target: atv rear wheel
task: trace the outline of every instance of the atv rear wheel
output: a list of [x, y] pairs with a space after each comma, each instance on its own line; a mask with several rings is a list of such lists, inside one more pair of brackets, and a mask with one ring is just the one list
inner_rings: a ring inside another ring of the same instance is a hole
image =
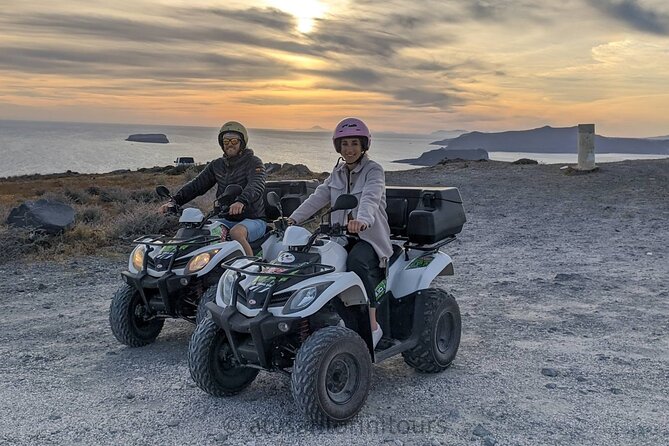
[[224, 331], [219, 328], [211, 318], [206, 318], [198, 325], [191, 338], [188, 355], [190, 372], [192, 378], [203, 391], [215, 396], [232, 396], [242, 391], [252, 383], [258, 374], [258, 369], [241, 366], [235, 358]]
[[209, 318], [208, 311], [205, 305], [209, 302], [214, 302], [216, 299], [217, 285], [212, 285], [204, 292], [200, 298], [197, 309], [196, 316], [196, 325], [199, 325], [203, 320]]
[[295, 401], [302, 412], [316, 424], [323, 426], [345, 422], [355, 416], [365, 403], [371, 382], [372, 362], [369, 350], [365, 342], [352, 330], [339, 326], [331, 326], [316, 331], [306, 340], [297, 353], [293, 367], [291, 379], [291, 388]]
[[416, 347], [403, 353], [404, 361], [417, 371], [428, 373], [439, 373], [449, 367], [456, 355], [459, 347], [461, 335], [461, 319], [459, 307], [454, 297], [441, 289], [430, 288], [419, 292], [424, 294], [424, 327]]
[[144, 303], [138, 290], [128, 284], [123, 284], [115, 293], [111, 301], [109, 317], [111, 330], [118, 341], [131, 347], [139, 347], [147, 345], [155, 341], [161, 331], [165, 320], [156, 318], [147, 318], [148, 311]]

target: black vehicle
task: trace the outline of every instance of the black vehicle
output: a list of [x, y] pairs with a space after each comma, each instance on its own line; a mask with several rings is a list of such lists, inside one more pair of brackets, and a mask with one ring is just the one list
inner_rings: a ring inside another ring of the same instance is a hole
[[[206, 313], [204, 304], [215, 299], [217, 282], [224, 271], [218, 266], [221, 262], [244, 255], [244, 250], [238, 242], [221, 238], [224, 227], [221, 218], [227, 217], [227, 209], [242, 191], [239, 185], [230, 185], [216, 201], [211, 212], [205, 216], [199, 209], [173, 206], [173, 212], [179, 216], [179, 228], [174, 236], [156, 235], [146, 235], [132, 241], [136, 245], [130, 256], [127, 269], [120, 274], [124, 282], [112, 297], [109, 317], [111, 329], [118, 341], [133, 348], [153, 343], [163, 328], [165, 319], [181, 318], [193, 323], [199, 323]], [[275, 181], [267, 183], [273, 203], [293, 209], [306, 198], [305, 194], [294, 193], [303, 181]], [[280, 249], [281, 234], [273, 232], [269, 226], [264, 236], [249, 244], [257, 255], [274, 257]], [[267, 218], [270, 222], [280, 214], [277, 207], [267, 203]], [[162, 198], [171, 198], [169, 190], [162, 185], [155, 190]], [[285, 197], [279, 197], [275, 191], [282, 192], [285, 188]], [[293, 185], [289, 191], [285, 184]]]

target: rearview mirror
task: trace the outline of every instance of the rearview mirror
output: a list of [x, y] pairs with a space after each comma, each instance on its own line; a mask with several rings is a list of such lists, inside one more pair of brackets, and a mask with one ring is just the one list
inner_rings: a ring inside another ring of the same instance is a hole
[[344, 194], [339, 196], [336, 200], [334, 205], [331, 209], [331, 212], [341, 210], [345, 210], [354, 209], [358, 204], [358, 199], [354, 195], [348, 194]]
[[278, 209], [281, 216], [283, 216], [282, 208], [280, 199], [277, 193], [273, 191], [270, 191], [267, 195], [267, 202], [269, 206], [274, 207]]
[[165, 198], [172, 198], [169, 189], [163, 185], [160, 185], [156, 187], [156, 192], [160, 197]]
[[216, 199], [222, 204], [228, 205], [241, 194], [243, 190], [242, 187], [236, 184], [231, 184], [226, 187], [222, 195]]

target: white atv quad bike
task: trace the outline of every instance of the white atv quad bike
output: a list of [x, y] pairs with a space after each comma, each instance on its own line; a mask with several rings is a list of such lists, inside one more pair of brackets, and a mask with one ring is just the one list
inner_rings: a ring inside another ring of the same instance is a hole
[[[250, 385], [260, 370], [290, 373], [292, 393], [301, 411], [316, 424], [325, 425], [344, 422], [355, 416], [365, 402], [371, 381], [372, 363], [382, 361], [401, 353], [406, 363], [418, 371], [431, 373], [445, 370], [455, 358], [459, 346], [461, 331], [460, 311], [455, 299], [445, 291], [429, 286], [438, 275], [453, 275], [452, 259], [439, 249], [455, 239], [465, 221], [460, 194], [456, 188], [431, 189], [389, 188], [387, 192], [389, 217], [395, 251], [387, 269], [387, 279], [377, 287], [377, 296], [381, 296], [376, 316], [385, 336], [374, 349], [369, 316], [370, 300], [360, 279], [355, 273], [346, 271], [347, 250], [335, 240], [346, 235], [341, 224], [322, 223], [313, 235], [303, 227], [291, 226], [286, 229], [283, 242], [288, 248], [269, 264], [248, 256], [227, 261], [222, 266], [227, 270], [220, 279], [215, 302], [205, 304], [211, 315], [193, 333], [189, 347], [189, 366], [192, 377], [201, 389], [215, 396], [234, 395]], [[358, 200], [354, 195], [342, 195], [331, 211], [356, 208]]]
[[[216, 285], [224, 270], [219, 267], [221, 262], [245, 255], [242, 246], [236, 241], [221, 239], [223, 224], [220, 218], [228, 218], [227, 209], [242, 191], [240, 185], [230, 185], [216, 201], [213, 209], [206, 217], [199, 209], [174, 207], [173, 212], [178, 214], [181, 210], [178, 230], [174, 236], [147, 235], [134, 240], [136, 246], [130, 256], [127, 270], [122, 272], [124, 283], [115, 293], [111, 301], [109, 318], [111, 329], [118, 341], [133, 348], [150, 344], [158, 337], [166, 318], [182, 318], [194, 323], [199, 322], [206, 313], [204, 304], [215, 299]], [[256, 253], [262, 252], [273, 259], [281, 249], [281, 236], [268, 230], [264, 236], [250, 244]], [[160, 185], [156, 190], [161, 197], [171, 198], [169, 190]], [[271, 201], [279, 202], [276, 197]]]

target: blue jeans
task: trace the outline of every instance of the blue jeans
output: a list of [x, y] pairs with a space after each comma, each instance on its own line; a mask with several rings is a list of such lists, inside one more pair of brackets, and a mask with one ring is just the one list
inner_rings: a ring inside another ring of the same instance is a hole
[[232, 221], [222, 218], [217, 220], [221, 221], [228, 229], [232, 229], [235, 226], [239, 224], [243, 225], [247, 230], [248, 233], [247, 238], [250, 243], [262, 237], [265, 233], [267, 225], [265, 221], [261, 219], [245, 219], [241, 221]]

